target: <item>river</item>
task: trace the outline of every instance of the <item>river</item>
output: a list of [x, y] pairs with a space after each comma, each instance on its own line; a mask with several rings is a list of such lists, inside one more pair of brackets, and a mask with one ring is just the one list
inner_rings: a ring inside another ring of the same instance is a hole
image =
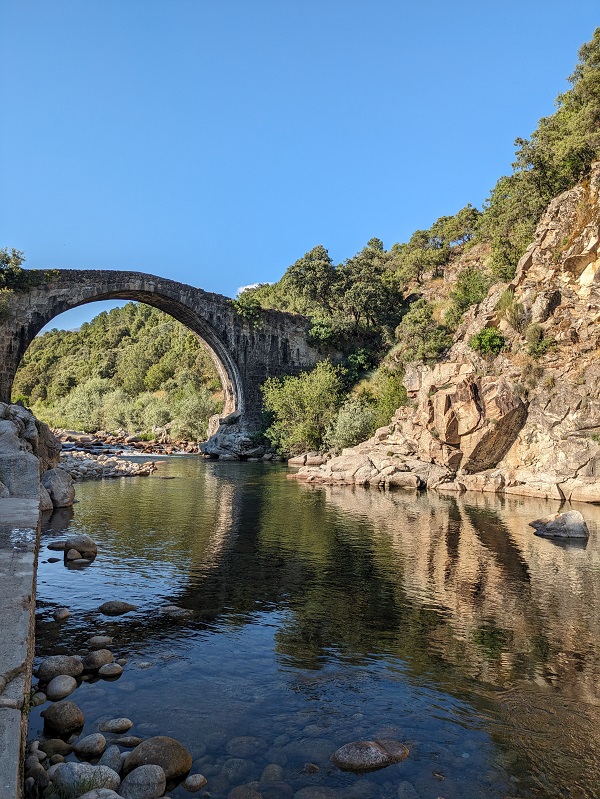
[[[366, 799], [478, 799], [482, 797], [598, 797], [600, 780], [600, 508], [580, 505], [592, 533], [587, 545], [562, 544], [535, 537], [527, 522], [556, 510], [557, 506], [537, 500], [472, 494], [461, 498], [341, 487], [314, 488], [286, 479], [286, 469], [275, 465], [207, 462], [195, 456], [165, 460], [155, 477], [79, 483], [75, 508], [55, 512], [43, 527], [38, 573], [36, 655], [86, 653], [86, 639], [99, 632], [114, 636], [114, 656], [128, 658], [120, 679], [83, 682], [71, 697], [86, 714], [85, 734], [97, 731], [98, 720], [123, 715], [135, 721], [131, 735], [171, 735], [188, 747], [213, 799], [223, 799], [235, 785], [256, 781], [269, 763], [280, 766], [290, 795], [307, 786], [319, 786], [314, 796]], [[329, 759], [332, 751], [351, 740], [391, 737], [405, 742], [411, 754], [401, 763], [362, 776], [338, 770]], [[50, 561], [45, 544], [67, 532], [86, 532], [96, 540], [100, 553], [85, 569]], [[102, 617], [97, 606], [111, 598], [131, 601], [139, 611], [115, 618]], [[195, 611], [191, 617], [176, 621], [160, 611], [168, 603]], [[42, 732], [41, 706], [30, 712], [29, 738]], [[61, 625], [52, 619], [53, 609], [70, 607], [71, 617]], [[174, 799], [191, 795], [178, 786], [168, 793]]]

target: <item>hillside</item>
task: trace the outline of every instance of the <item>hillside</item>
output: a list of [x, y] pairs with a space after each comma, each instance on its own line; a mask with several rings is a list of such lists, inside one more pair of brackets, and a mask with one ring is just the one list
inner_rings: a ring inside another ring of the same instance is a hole
[[312, 482], [382, 485], [427, 486], [443, 492], [469, 489], [600, 503], [600, 163], [595, 163], [586, 179], [551, 202], [537, 228], [535, 238], [519, 262], [514, 280], [492, 287], [484, 301], [466, 315], [446, 356], [434, 365], [413, 364], [406, 370], [404, 384], [410, 402], [397, 410], [390, 425], [379, 429], [372, 438], [318, 467], [303, 467], [297, 477]]
[[124, 307], [101, 313], [77, 331], [52, 330], [35, 339], [24, 356], [13, 385], [13, 401], [19, 399], [31, 407], [37, 417], [51, 425], [93, 432], [98, 430], [135, 432], [153, 436], [169, 433], [176, 437], [204, 440], [209, 417], [222, 407], [221, 386], [215, 369], [205, 349], [194, 335], [171, 317], [146, 305], [128, 302]]

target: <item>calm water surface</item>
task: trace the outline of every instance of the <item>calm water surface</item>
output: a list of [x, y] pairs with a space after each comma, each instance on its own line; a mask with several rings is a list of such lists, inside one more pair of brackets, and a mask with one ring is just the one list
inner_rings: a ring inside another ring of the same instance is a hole
[[[164, 461], [157, 476], [79, 484], [74, 510], [56, 511], [44, 526], [38, 576], [37, 655], [87, 652], [85, 641], [97, 632], [114, 636], [114, 656], [129, 659], [119, 680], [83, 683], [72, 696], [86, 714], [85, 734], [96, 731], [100, 719], [125, 715], [136, 722], [130, 734], [174, 736], [194, 755], [194, 770], [207, 776], [210, 796], [221, 799], [236, 785], [257, 781], [268, 763], [280, 764], [291, 790], [319, 785], [322, 797], [369, 799], [475, 799], [479, 797], [598, 797], [600, 788], [600, 507], [581, 506], [592, 532], [587, 546], [563, 545], [534, 537], [526, 522], [559, 508], [546, 502], [475, 495], [463, 498], [344, 488], [312, 488], [287, 480], [285, 469], [269, 465], [208, 462], [192, 457]], [[392, 736], [407, 743], [411, 755], [402, 763], [362, 776], [339, 771], [329, 760], [332, 751], [351, 740]], [[49, 562], [45, 543], [65, 533], [86, 532], [98, 542], [99, 555], [90, 567], [75, 568]], [[95, 609], [108, 599], [124, 599], [140, 606], [136, 614], [106, 618]], [[194, 610], [193, 617], [177, 622], [160, 611], [168, 603]], [[41, 706], [30, 714], [30, 739], [42, 733]], [[52, 610], [65, 604], [72, 610], [70, 619], [61, 625], [52, 621]], [[168, 793], [172, 798], [190, 796], [178, 786]], [[266, 799], [293, 795], [281, 788]], [[239, 736], [257, 738], [240, 749]], [[307, 762], [319, 767], [307, 774]]]

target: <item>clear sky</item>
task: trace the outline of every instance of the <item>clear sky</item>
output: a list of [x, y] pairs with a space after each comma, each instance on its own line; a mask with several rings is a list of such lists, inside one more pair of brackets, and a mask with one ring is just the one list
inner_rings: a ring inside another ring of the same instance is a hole
[[[353, 255], [374, 235], [388, 247], [470, 202], [480, 207], [499, 176], [510, 171], [515, 137], [529, 135], [541, 115], [549, 114], [577, 59], [577, 50], [600, 22], [598, 0], [520, 0], [404, 2], [400, 0], [32, 0], [6, 0], [0, 6], [0, 39], [3, 64], [0, 91], [4, 119], [0, 134], [0, 245], [24, 249], [29, 267], [130, 269], [158, 274], [231, 296], [244, 284], [277, 280], [288, 266], [319, 242], [337, 262]], [[74, 327], [100, 310], [97, 303], [60, 317], [61, 326]]]

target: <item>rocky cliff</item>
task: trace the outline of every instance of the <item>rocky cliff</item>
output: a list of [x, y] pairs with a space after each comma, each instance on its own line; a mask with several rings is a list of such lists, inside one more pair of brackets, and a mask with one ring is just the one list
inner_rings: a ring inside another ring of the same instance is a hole
[[[412, 365], [404, 376], [410, 404], [397, 411], [390, 425], [377, 431], [373, 438], [318, 467], [303, 466], [294, 477], [312, 482], [428, 487], [443, 491], [478, 490], [600, 503], [600, 163], [596, 163], [585, 181], [553, 200], [538, 226], [535, 239], [520, 261], [515, 279], [510, 284], [494, 285], [483, 302], [467, 314], [445, 359], [434, 366]], [[468, 345], [472, 337], [486, 327], [497, 327], [505, 338], [505, 346], [498, 355], [480, 355]]]

